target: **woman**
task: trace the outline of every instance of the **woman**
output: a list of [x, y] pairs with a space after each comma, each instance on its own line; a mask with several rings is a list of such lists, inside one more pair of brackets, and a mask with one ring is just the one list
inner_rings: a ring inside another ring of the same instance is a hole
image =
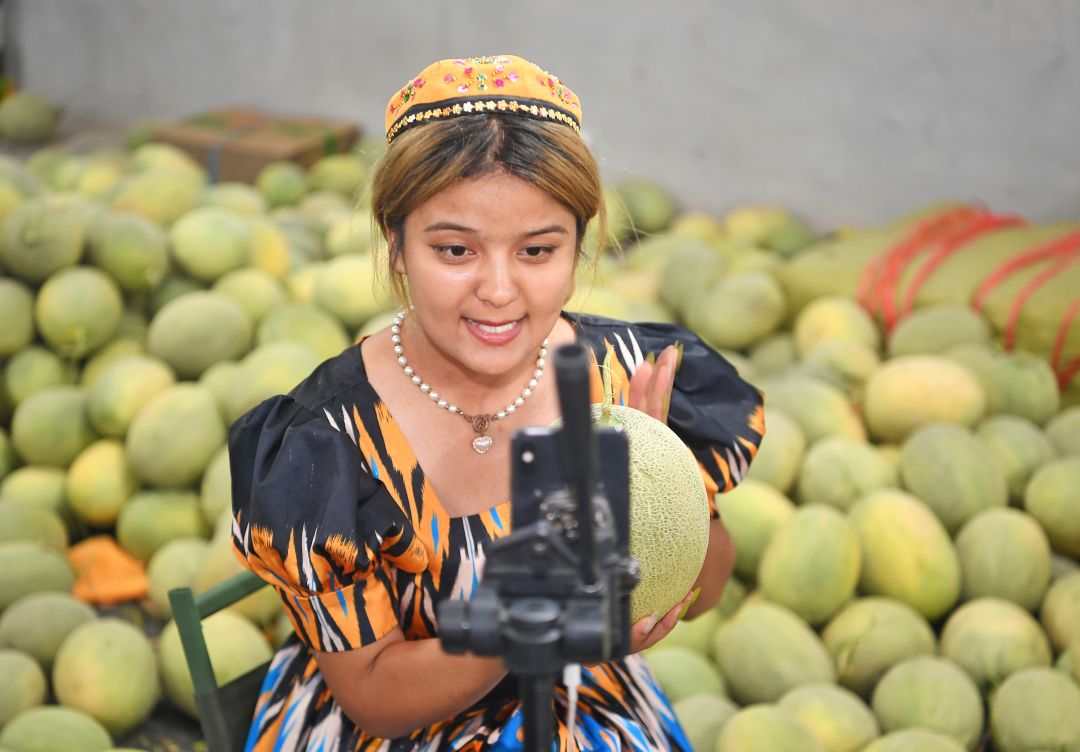
[[[587, 223], [603, 211], [597, 164], [580, 137], [580, 102], [559, 80], [516, 56], [435, 62], [390, 100], [386, 118], [388, 149], [373, 178], [372, 209], [389, 246], [386, 269], [406, 307], [390, 328], [371, 335], [318, 368], [288, 395], [267, 400], [238, 421], [230, 434], [234, 505], [234, 545], [249, 567], [276, 586], [297, 633], [276, 655], [265, 683], [249, 739], [249, 749], [404, 750], [520, 750], [520, 715], [515, 684], [498, 659], [446, 654], [437, 639], [436, 604], [440, 599], [470, 597], [483, 569], [485, 542], [509, 532], [509, 437], [524, 425], [548, 425], [559, 415], [554, 379], [545, 372], [547, 353], [564, 342], [580, 341], [601, 361], [613, 352], [614, 387], [624, 402], [669, 423], [697, 455], [710, 492], [728, 489], [742, 477], [764, 430], [759, 396], [725, 361], [687, 330], [671, 325], [634, 325], [562, 311], [572, 291]], [[630, 658], [585, 669], [573, 743], [564, 725], [566, 692], [556, 692], [558, 749], [689, 749], [673, 713], [637, 652], [657, 642], [684, 616], [691, 618], [716, 604], [733, 564], [732, 546], [714, 512], [707, 560], [693, 592], [666, 614], [653, 614], [632, 626]]]

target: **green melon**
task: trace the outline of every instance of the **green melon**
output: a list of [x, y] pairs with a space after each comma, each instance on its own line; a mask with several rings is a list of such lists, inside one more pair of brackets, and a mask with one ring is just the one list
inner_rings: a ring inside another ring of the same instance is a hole
[[4, 676], [4, 681], [0, 683], [0, 729], [20, 712], [44, 704], [47, 694], [47, 679], [42, 669], [32, 657], [20, 651], [0, 648], [0, 676]]
[[964, 746], [950, 736], [919, 728], [911, 728], [898, 731], [885, 735], [864, 748], [861, 752], [964, 752]]
[[231, 383], [226, 399], [226, 416], [230, 424], [247, 411], [268, 397], [287, 393], [314, 370], [319, 361], [306, 346], [295, 342], [284, 341], [258, 346], [242, 361]]
[[85, 364], [79, 379], [80, 383], [89, 390], [93, 387], [108, 368], [117, 361], [130, 356], [146, 354], [145, 336], [135, 336], [123, 335], [118, 332], [117, 336], [94, 354]]
[[746, 604], [716, 632], [714, 652], [722, 674], [726, 679], [731, 696], [741, 704], [776, 701], [794, 687], [815, 682], [834, 682], [836, 677], [831, 656], [817, 635], [795, 614], [782, 606], [761, 600]]
[[810, 448], [803, 461], [798, 483], [798, 496], [801, 504], [826, 504], [844, 510], [848, 509], [858, 499], [872, 491], [896, 486], [898, 481], [897, 471], [881, 453], [865, 442], [842, 436], [832, 436], [821, 439]]
[[161, 142], [151, 142], [139, 146], [132, 150], [131, 157], [132, 166], [138, 171], [142, 172], [158, 170], [167, 170], [175, 173], [186, 174], [202, 178], [204, 174], [203, 167], [182, 149], [172, 144]]
[[725, 723], [713, 748], [713, 752], [746, 752], [750, 750], [768, 750], [772, 752], [823, 752], [822, 748], [808, 729], [787, 711], [773, 705], [759, 704], [744, 708], [738, 712]]
[[369, 212], [351, 212], [333, 221], [327, 231], [324, 242], [326, 255], [330, 258], [345, 255], [369, 255], [375, 243], [375, 235], [376, 231], [373, 226], [373, 220]]
[[111, 211], [102, 214], [90, 228], [88, 239], [89, 256], [94, 263], [109, 274], [122, 290], [128, 293], [136, 293], [154, 289], [162, 282], [169, 270], [168, 238], [162, 228], [143, 216], [127, 212]]
[[1049, 668], [1030, 668], [1014, 673], [1005, 681], [990, 700], [990, 725], [995, 746], [1001, 752], [1026, 752], [1040, 749], [1080, 752], [1080, 687], [1068, 678]]
[[882, 678], [873, 693], [872, 706], [884, 732], [910, 728], [924, 728], [951, 736], [969, 750], [974, 750], [983, 728], [984, 714], [982, 698], [974, 681], [958, 666], [942, 658], [931, 656], [921, 656], [906, 660], [890, 669]]
[[102, 439], [90, 445], [76, 457], [69, 470], [66, 481], [66, 494], [72, 511], [78, 520], [92, 527], [103, 528], [112, 527], [129, 498], [139, 489], [139, 482], [134, 473], [123, 444], [118, 440]]
[[900, 474], [904, 487], [930, 507], [950, 533], [954, 533], [976, 514], [986, 509], [1007, 506], [1008, 490], [1006, 477], [990, 452], [967, 428], [949, 424], [931, 424], [918, 429], [905, 442], [901, 452]]
[[[714, 611], [720, 615], [721, 620], [726, 620], [735, 614], [746, 600], [748, 595], [746, 586], [734, 575], [729, 578], [715, 607]], [[710, 644], [706, 651], [711, 653], [714, 645]]]
[[[687, 595], [700, 574], [710, 536], [709, 506], [704, 483], [694, 456], [678, 436], [663, 423], [640, 411], [606, 403], [593, 406], [592, 415], [595, 425], [614, 428], [625, 433], [629, 442], [630, 552], [640, 565], [641, 579], [631, 594], [630, 611], [633, 622], [652, 614], [662, 616]], [[678, 548], [664, 543], [676, 537], [681, 541]]]
[[758, 581], [762, 594], [771, 601], [786, 606], [813, 626], [826, 621], [854, 595], [860, 572], [861, 556], [859, 541], [853, 527], [844, 515], [832, 507], [816, 504], [800, 508], [774, 532], [763, 553], [758, 570]]
[[64, 357], [81, 358], [107, 342], [116, 333], [123, 311], [123, 301], [120, 291], [110, 277], [99, 270], [88, 267], [73, 267], [58, 271], [47, 279], [39, 291], [35, 303], [35, 323], [40, 334], [53, 350]]
[[796, 421], [810, 445], [827, 436], [842, 436], [862, 440], [866, 440], [866, 433], [862, 421], [851, 402], [840, 389], [821, 380], [806, 376], [791, 376], [779, 380], [770, 387], [765, 389], [766, 399], [770, 407], [778, 408]]
[[668, 306], [683, 315], [692, 301], [699, 297], [725, 274], [728, 265], [726, 260], [712, 247], [705, 243], [687, 238], [682, 244], [674, 246], [671, 250], [659, 281], [657, 292], [660, 300]]
[[220, 448], [208, 465], [200, 484], [200, 506], [204, 519], [208, 525], [213, 526], [226, 509], [231, 509], [231, 478], [228, 449], [227, 445]]
[[113, 749], [112, 739], [104, 726], [87, 714], [73, 708], [49, 705], [28, 709], [15, 716], [0, 732], [0, 748], [9, 748], [15, 752], [103, 752]]
[[314, 304], [314, 294], [316, 282], [323, 263], [318, 261], [305, 260], [296, 263], [296, 268], [285, 278], [285, 282], [288, 298], [295, 303], [311, 304], [330, 318], [334, 323], [341, 324], [338, 320]]
[[6, 357], [15, 353], [32, 341], [35, 333], [33, 315], [33, 295], [28, 287], [16, 280], [0, 276], [0, 319], [6, 323], [0, 330], [0, 357]]
[[805, 358], [822, 342], [837, 339], [851, 339], [864, 343], [876, 353], [882, 344], [878, 328], [869, 314], [853, 300], [839, 296], [827, 296], [816, 299], [799, 311], [794, 323], [794, 335], [796, 348], [800, 358]]
[[843, 338], [824, 341], [813, 347], [804, 360], [803, 368], [816, 370], [831, 381], [848, 390], [863, 384], [880, 365], [880, 359], [875, 350], [865, 343], [854, 339]]
[[39, 592], [70, 592], [74, 582], [74, 574], [64, 555], [56, 550], [28, 541], [0, 542], [0, 613], [22, 597]]
[[350, 345], [348, 335], [340, 321], [323, 309], [313, 304], [305, 303], [290, 303], [278, 307], [268, 312], [259, 323], [256, 333], [256, 343], [260, 346], [283, 341], [296, 342], [307, 346], [319, 361], [335, 356]]
[[1068, 407], [1048, 422], [1045, 428], [1046, 435], [1060, 455], [1080, 455], [1080, 406]]
[[[149, 304], [150, 314], [155, 315], [171, 302], [189, 293], [195, 292], [206, 291], [207, 287], [204, 283], [176, 274], [169, 274], [160, 286], [151, 293]], [[149, 328], [147, 326], [147, 336]]]
[[1055, 550], [1075, 558], [1080, 558], [1080, 462], [1080, 456], [1066, 456], [1046, 463], [1033, 474], [1024, 493], [1024, 507], [1042, 526]]
[[167, 229], [180, 218], [198, 206], [205, 184], [204, 179], [196, 174], [167, 169], [153, 169], [123, 178], [107, 195], [107, 204], [114, 210], [131, 212], [142, 216]]
[[247, 264], [251, 246], [250, 226], [243, 216], [219, 207], [205, 206], [193, 210], [182, 216], [170, 229], [169, 239], [174, 259], [185, 273], [195, 279], [207, 283], [213, 282], [226, 273]]
[[191, 379], [199, 377], [210, 365], [221, 360], [237, 358], [247, 353], [251, 345], [253, 326], [246, 311], [231, 298], [219, 292], [199, 291], [185, 294], [169, 302], [153, 317], [148, 332], [148, 351], [169, 364], [181, 378]]
[[787, 332], [780, 332], [769, 337], [752, 347], [749, 352], [749, 358], [757, 373], [762, 376], [783, 374], [793, 367], [799, 360], [793, 336]]
[[935, 620], [949, 611], [957, 601], [960, 591], [960, 567], [958, 557], [946, 530], [928, 507], [910, 494], [896, 490], [884, 490], [871, 493], [855, 504], [849, 512], [849, 518], [854, 525], [863, 551], [863, 561], [859, 587], [864, 594], [891, 596], [909, 605], [929, 620]]
[[171, 589], [184, 587], [193, 588], [200, 568], [209, 550], [210, 543], [203, 538], [193, 537], [177, 537], [167, 542], [155, 551], [147, 564], [148, 590], [149, 598], [155, 617], [167, 619], [172, 617], [172, 610], [168, 595]]
[[290, 271], [292, 263], [288, 238], [277, 226], [264, 217], [252, 217], [249, 221], [251, 233], [251, 244], [249, 258], [249, 265], [264, 271], [279, 280], [284, 280]]
[[305, 174], [302, 168], [294, 162], [278, 161], [265, 166], [256, 177], [255, 185], [265, 199], [270, 208], [297, 204], [307, 192], [308, 188]]
[[229, 360], [218, 361], [218, 362], [207, 368], [199, 378], [198, 384], [211, 393], [222, 417], [227, 419], [227, 407], [228, 395], [231, 390], [233, 381], [239, 370], [240, 365], [237, 361]]
[[65, 467], [87, 446], [95, 440], [97, 436], [88, 420], [86, 408], [88, 400], [85, 389], [73, 386], [57, 386], [43, 389], [31, 394], [16, 407], [12, 421], [12, 442], [16, 451], [25, 463], [32, 464]]
[[814, 242], [816, 235], [810, 225], [781, 207], [759, 206], [746, 206], [732, 211], [725, 218], [725, 227], [732, 238], [748, 241], [785, 256], [789, 256], [807, 247]]
[[790, 713], [809, 730], [824, 752], [856, 752], [878, 737], [880, 732], [877, 720], [868, 706], [851, 691], [829, 684], [809, 684], [789, 690], [777, 703], [780, 708]]
[[[0, 482], [20, 463], [6, 431], [0, 427]], [[0, 416], [3, 412], [2, 407], [0, 404]]]
[[1001, 402], [1001, 388], [998, 378], [998, 362], [1000, 354], [995, 346], [973, 343], [956, 345], [945, 352], [945, 357], [960, 365], [977, 380], [984, 394], [986, 403], [985, 413], [990, 416], [996, 413]]
[[132, 496], [120, 511], [116, 524], [116, 538], [124, 549], [142, 561], [147, 561], [164, 545], [174, 539], [185, 537], [207, 538], [211, 530], [202, 515], [197, 494], [185, 491], [143, 491]]
[[240, 215], [264, 215], [268, 209], [266, 200], [258, 190], [252, 186], [245, 183], [235, 182], [221, 182], [207, 187], [202, 196], [201, 205], [223, 208]]
[[786, 307], [783, 290], [771, 275], [762, 271], [742, 271], [720, 278], [697, 298], [685, 317], [688, 323], [708, 342], [716, 348], [743, 349], [763, 340], [775, 331], [785, 319]]
[[678, 647], [688, 649], [705, 656], [711, 652], [713, 645], [713, 637], [723, 618], [719, 611], [711, 609], [690, 620], [682, 620], [676, 623], [675, 627], [666, 635], [658, 645], [662, 647]]
[[161, 359], [146, 355], [130, 355], [119, 359], [107, 367], [98, 379], [89, 389], [87, 411], [90, 422], [97, 431], [105, 437], [121, 439], [126, 435], [132, 421], [142, 407], [152, 398], [174, 384], [176, 380], [171, 368]]
[[0, 497], [0, 543], [19, 540], [36, 542], [62, 552], [68, 544], [68, 534], [64, 523], [58, 515], [50, 510], [38, 507], [30, 503], [16, 500], [5, 500]]
[[147, 484], [167, 488], [181, 488], [196, 485], [208, 463], [226, 439], [225, 425], [209, 392], [195, 384], [179, 383], [164, 390], [147, 402], [131, 423], [125, 442], [127, 457], [135, 476]]
[[674, 200], [670, 192], [655, 182], [643, 177], [629, 177], [621, 180], [613, 186], [628, 215], [631, 223], [636, 233], [646, 235], [661, 232], [670, 224], [675, 215], [676, 208]]
[[1068, 648], [1072, 641], [1080, 636], [1080, 571], [1074, 571], [1053, 582], [1047, 592], [1040, 609], [1039, 617], [1056, 651], [1062, 651]]
[[39, 466], [23, 466], [14, 470], [0, 482], [0, 499], [13, 500], [56, 513], [69, 527], [73, 519], [65, 489], [66, 472], [63, 468]]
[[376, 274], [372, 257], [349, 255], [332, 259], [323, 266], [317, 276], [314, 293], [314, 301], [335, 316], [351, 331], [385, 308], [386, 304], [376, 295]]
[[226, 273], [213, 284], [213, 291], [226, 295], [243, 308], [255, 326], [267, 312], [284, 303], [286, 299], [284, 287], [279, 280], [263, 270], [251, 267], [244, 267]]
[[52, 686], [59, 702], [65, 706], [83, 711], [97, 720], [113, 735], [120, 736], [133, 729], [149, 717], [160, 695], [158, 673], [155, 652], [149, 640], [137, 626], [118, 618], [104, 618], [81, 625], [71, 632], [60, 647], [52, 671]]
[[1034, 666], [1051, 666], [1052, 656], [1049, 641], [1039, 625], [1027, 611], [1011, 602], [996, 598], [978, 598], [964, 604], [950, 615], [941, 633], [940, 652], [943, 657], [952, 661], [964, 669], [982, 691], [989, 693], [1010, 675], [1018, 670]]
[[822, 632], [822, 639], [835, 660], [839, 683], [864, 697], [869, 697], [878, 680], [893, 666], [911, 657], [934, 654], [936, 647], [935, 635], [925, 618], [904, 602], [886, 597], [866, 597], [853, 600], [834, 616]]
[[770, 539], [776, 530], [794, 514], [796, 508], [785, 495], [763, 482], [747, 478], [729, 492], [715, 495], [715, 504], [735, 547], [736, 557], [735, 569], [743, 578], [756, 579], [761, 557]]
[[[265, 637], [255, 626], [243, 618], [228, 611], [222, 611], [203, 620], [202, 627], [210, 659], [218, 686], [224, 685], [271, 659], [272, 651]], [[165, 693], [172, 702], [191, 717], [198, 717], [194, 699], [194, 690], [181, 645], [179, 633], [174, 621], [170, 621], [162, 631], [159, 644], [159, 667]]]
[[798, 474], [806, 448], [806, 440], [798, 424], [780, 409], [768, 409], [766, 416], [766, 432], [746, 478], [766, 483], [784, 493], [788, 493], [792, 487]]
[[82, 256], [85, 248], [87, 228], [96, 210], [88, 201], [68, 195], [49, 195], [29, 200], [12, 210], [5, 219], [0, 237], [0, 264], [16, 277], [27, 282], [40, 283], [60, 269], [76, 264]]
[[23, 90], [7, 94], [0, 104], [0, 137], [14, 143], [30, 143], [47, 140], [52, 137], [63, 112], [63, 108], [54, 105], [40, 94], [27, 90]]
[[889, 336], [888, 349], [890, 357], [920, 354], [941, 354], [958, 345], [972, 343], [988, 343], [991, 337], [990, 325], [981, 315], [969, 307], [960, 305], [942, 304], [917, 310], [899, 323]]
[[982, 417], [986, 409], [986, 398], [976, 378], [963, 367], [946, 357], [934, 355], [911, 355], [898, 357], [885, 362], [870, 377], [865, 385], [864, 416], [871, 435], [882, 441], [901, 441], [911, 433], [926, 424], [938, 422], [972, 426]]
[[16, 406], [30, 395], [47, 387], [76, 384], [77, 378], [77, 369], [71, 361], [66, 362], [51, 350], [35, 345], [30, 345], [13, 354], [4, 367], [4, 387], [12, 405]]
[[673, 710], [690, 743], [691, 749], [711, 752], [725, 723], [738, 712], [738, 707], [724, 696], [712, 694], [697, 694], [673, 703]]
[[1034, 471], [1056, 456], [1054, 446], [1044, 433], [1028, 419], [1014, 415], [994, 415], [981, 422], [976, 429], [976, 437], [987, 447], [1006, 476], [1010, 500], [1017, 503], [1022, 502], [1026, 486]]
[[350, 201], [356, 200], [360, 191], [364, 186], [367, 176], [367, 164], [356, 155], [350, 154], [333, 154], [322, 157], [308, 168], [306, 178], [309, 190], [318, 191], [336, 191]]
[[1031, 353], [1017, 351], [997, 358], [995, 375], [998, 386], [998, 401], [995, 406], [996, 412], [1019, 415], [1041, 426], [1057, 413], [1060, 406], [1060, 393], [1054, 371], [1046, 360]]
[[725, 694], [725, 686], [723, 678], [714, 664], [704, 655], [684, 647], [661, 645], [645, 651], [643, 656], [654, 676], [671, 703], [698, 694]]
[[1050, 582], [1051, 568], [1051, 550], [1047, 537], [1035, 519], [1016, 509], [992, 509], [981, 512], [969, 520], [960, 530], [955, 539], [962, 575], [962, 597], [965, 601], [981, 597], [994, 597], [1008, 600], [1030, 611], [1037, 609]]
[[0, 616], [0, 647], [21, 651], [32, 657], [46, 673], [50, 673], [57, 653], [69, 633], [82, 624], [98, 618], [93, 608], [65, 592], [50, 592], [46, 591], [27, 595], [15, 601]]

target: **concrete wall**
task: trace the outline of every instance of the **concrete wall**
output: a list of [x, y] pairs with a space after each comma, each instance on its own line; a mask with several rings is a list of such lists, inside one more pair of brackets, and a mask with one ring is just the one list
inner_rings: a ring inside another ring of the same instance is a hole
[[1080, 3], [1075, 0], [877, 0], [672, 0], [648, 3], [625, 0], [552, 0], [531, 4], [480, 0], [445, 3], [410, 0], [17, 0], [7, 34], [14, 39], [22, 84], [67, 105], [67, 128], [123, 126], [150, 116], [179, 116], [223, 104], [251, 104], [276, 110], [347, 117], [377, 132], [388, 95], [428, 63], [442, 57], [511, 52], [525, 56], [561, 76], [582, 97], [587, 135], [610, 181], [633, 173], [652, 177], [672, 189], [684, 207], [719, 212], [745, 202], [778, 202], [802, 214], [822, 228], [884, 220], [942, 197], [984, 201], [993, 208], [1039, 219], [1080, 217]]

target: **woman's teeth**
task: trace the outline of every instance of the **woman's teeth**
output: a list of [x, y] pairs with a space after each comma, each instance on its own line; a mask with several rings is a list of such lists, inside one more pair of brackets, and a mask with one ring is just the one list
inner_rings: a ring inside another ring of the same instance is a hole
[[493, 326], [473, 321], [471, 322], [485, 332], [496, 333], [500, 333], [508, 331], [514, 327], [517, 322], [512, 322], [497, 326]]

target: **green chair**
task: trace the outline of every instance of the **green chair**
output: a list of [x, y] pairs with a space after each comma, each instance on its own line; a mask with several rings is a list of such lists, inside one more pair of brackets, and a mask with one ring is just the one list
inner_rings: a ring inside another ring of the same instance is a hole
[[269, 666], [268, 662], [219, 687], [214, 674], [202, 629], [202, 620], [268, 584], [253, 573], [244, 571], [198, 595], [194, 595], [190, 588], [179, 588], [168, 591], [170, 602], [194, 688], [194, 697], [203, 733], [209, 752], [230, 752], [243, 750], [261, 685]]

